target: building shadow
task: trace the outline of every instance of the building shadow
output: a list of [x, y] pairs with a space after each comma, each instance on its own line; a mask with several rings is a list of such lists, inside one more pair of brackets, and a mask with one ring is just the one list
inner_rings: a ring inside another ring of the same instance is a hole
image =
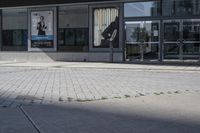
[[115, 110], [110, 110], [108, 111], [103, 109], [99, 110], [95, 108], [85, 108], [82, 106], [78, 107], [70, 106], [65, 107], [56, 105], [42, 105], [44, 106], [24, 107], [24, 108], [30, 116], [37, 124], [42, 131], [50, 133], [61, 132], [66, 133], [70, 132], [71, 133], [199, 133], [200, 129], [200, 123], [194, 122], [175, 120], [160, 118], [152, 116], [143, 115], [139, 113], [131, 113], [121, 112], [119, 113]]

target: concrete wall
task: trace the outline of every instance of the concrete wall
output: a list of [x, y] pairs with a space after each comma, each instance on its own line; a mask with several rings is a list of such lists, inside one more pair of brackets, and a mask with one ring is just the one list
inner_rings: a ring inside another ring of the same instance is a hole
[[[57, 61], [83, 61], [100, 62], [108, 62], [110, 58], [110, 54], [108, 53], [101, 52], [95, 53], [79, 53], [53, 52], [0, 52], [0, 60], [3, 61], [33, 61], [40, 62]], [[123, 53], [114, 53], [114, 60], [115, 62], [119, 62], [123, 61]]]

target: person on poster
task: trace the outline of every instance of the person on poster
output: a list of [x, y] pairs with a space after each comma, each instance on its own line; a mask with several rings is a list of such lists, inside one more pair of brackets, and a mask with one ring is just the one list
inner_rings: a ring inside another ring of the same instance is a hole
[[44, 20], [44, 16], [40, 16], [40, 20], [37, 25], [38, 35], [46, 36], [44, 35], [46, 35], [46, 31], [47, 27]]

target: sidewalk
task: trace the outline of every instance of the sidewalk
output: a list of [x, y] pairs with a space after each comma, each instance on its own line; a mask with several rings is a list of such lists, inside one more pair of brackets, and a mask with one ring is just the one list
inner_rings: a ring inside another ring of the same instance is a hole
[[15, 106], [23, 104], [38, 104], [61, 103], [75, 102], [96, 101], [108, 99], [117, 99], [131, 97], [138, 97], [150, 95], [157, 95], [190, 92], [200, 92], [200, 84], [200, 67], [196, 66], [176, 66], [154, 65], [128, 64], [93, 63], [75, 62], [65, 62], [37, 63], [26, 63], [5, 62], [1, 62], [0, 69], [0, 106]]
[[122, 69], [141, 70], [154, 70], [173, 71], [200, 71], [200, 64], [198, 63], [190, 64], [192, 63], [183, 63], [179, 62], [175, 63], [153, 63], [155, 64], [148, 63], [144, 64], [140, 63], [128, 63], [104, 63], [86, 62], [20, 62], [4, 61], [0, 61], [0, 67], [24, 67], [51, 68], [81, 68], [100, 69]]
[[0, 133], [36, 133], [34, 126], [38, 127], [40, 133], [199, 133], [200, 129], [200, 107], [199, 105], [200, 93], [186, 93], [182, 94], [177, 94], [154, 96], [149, 96], [137, 98], [132, 98], [117, 100], [111, 100], [90, 102], [62, 104], [46, 105], [23, 106], [24, 111], [26, 112], [29, 118], [33, 121], [34, 125], [23, 114], [18, 108], [0, 108]]

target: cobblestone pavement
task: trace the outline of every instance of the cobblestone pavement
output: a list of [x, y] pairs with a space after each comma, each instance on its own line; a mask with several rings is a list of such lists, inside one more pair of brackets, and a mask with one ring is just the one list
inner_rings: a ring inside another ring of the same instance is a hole
[[78, 102], [83, 102], [97, 100], [103, 100], [107, 99], [137, 97], [148, 95], [157, 95], [175, 93], [181, 93], [191, 91], [200, 91], [200, 81], [199, 83], [200, 75], [200, 71], [190, 71], [186, 72], [182, 71], [173, 71], [137, 70], [121, 69], [81, 68], [49, 68], [11, 67], [0, 67], [0, 105], [5, 107], [10, 106], [15, 106], [23, 104], [53, 104], [57, 103]]

